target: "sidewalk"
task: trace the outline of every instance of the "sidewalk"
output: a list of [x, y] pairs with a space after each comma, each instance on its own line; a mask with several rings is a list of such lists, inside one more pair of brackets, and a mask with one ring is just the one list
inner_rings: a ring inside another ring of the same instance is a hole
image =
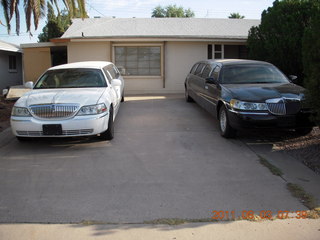
[[296, 240], [301, 239], [316, 240], [320, 239], [320, 219], [315, 220], [309, 219], [292, 219], [288, 220], [282, 220], [255, 222], [243, 221], [236, 221], [212, 223], [199, 223], [185, 224], [176, 226], [160, 225], [139, 225], [135, 224], [121, 225], [95, 225], [85, 226], [81, 224], [10, 224], [4, 224], [0, 225], [0, 240], [18, 240], [22, 239], [27, 240], [43, 239], [47, 240], [68, 239], [68, 240], [103, 239], [121, 240], [128, 239], [132, 240], [145, 239], [150, 239], [154, 240], [159, 239], [176, 240], [219, 239], [237, 239], [254, 240], [285, 239]]
[[283, 173], [282, 179], [288, 183], [292, 183], [297, 184], [304, 188], [305, 191], [310, 194], [316, 199], [317, 207], [320, 207], [320, 193], [319, 189], [320, 181], [320, 175], [317, 174], [301, 162], [301, 160], [297, 159], [282, 151], [278, 151], [277, 149], [273, 149], [273, 143], [261, 143], [253, 142], [249, 140], [245, 144], [255, 153], [268, 160], [272, 164], [281, 169]]

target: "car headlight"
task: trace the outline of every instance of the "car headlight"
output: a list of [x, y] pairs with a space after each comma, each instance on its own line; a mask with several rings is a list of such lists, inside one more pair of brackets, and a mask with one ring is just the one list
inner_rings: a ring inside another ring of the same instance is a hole
[[107, 106], [106, 108], [105, 104], [101, 103], [101, 104], [85, 106], [81, 107], [81, 108], [78, 113], [77, 115], [81, 116], [84, 115], [93, 115], [103, 113], [107, 111]]
[[31, 116], [31, 115], [27, 108], [21, 107], [13, 107], [12, 110], [11, 115], [13, 116], [17, 116], [22, 117]]
[[255, 111], [267, 110], [267, 105], [264, 103], [262, 103], [246, 102], [235, 99], [231, 99], [230, 104], [233, 109], [246, 110]]

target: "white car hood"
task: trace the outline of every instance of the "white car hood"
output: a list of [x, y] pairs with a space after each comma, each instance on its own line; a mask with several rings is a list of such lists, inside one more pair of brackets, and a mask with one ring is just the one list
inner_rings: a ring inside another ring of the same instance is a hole
[[75, 88], [70, 88], [68, 89], [49, 89], [33, 90], [27, 93], [22, 97], [18, 101], [16, 105], [26, 107], [33, 105], [44, 104], [50, 104], [71, 103], [78, 104], [81, 106], [97, 104], [99, 99], [104, 92], [106, 88], [83, 88], [79, 89]]

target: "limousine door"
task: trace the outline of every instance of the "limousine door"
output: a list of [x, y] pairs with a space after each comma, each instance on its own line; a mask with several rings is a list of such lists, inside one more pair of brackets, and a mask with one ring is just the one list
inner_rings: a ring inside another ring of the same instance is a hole
[[206, 99], [208, 103], [207, 109], [215, 115], [216, 115], [216, 111], [217, 105], [220, 95], [221, 90], [219, 86], [218, 81], [219, 73], [221, 68], [218, 66], [216, 66], [213, 70], [208, 78], [206, 78], [204, 89], [204, 94]]

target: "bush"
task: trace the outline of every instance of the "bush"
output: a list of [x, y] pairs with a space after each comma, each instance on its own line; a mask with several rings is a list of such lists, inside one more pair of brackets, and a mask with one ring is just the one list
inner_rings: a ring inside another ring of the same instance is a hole
[[314, 119], [320, 127], [320, 7], [315, 10], [315, 11], [312, 17], [310, 25], [305, 29], [305, 33], [303, 39], [303, 63], [305, 78], [305, 85], [308, 89], [308, 93], [307, 97], [317, 114]]
[[316, 5], [319, 5], [319, 0], [276, 0], [273, 4], [273, 6], [264, 11], [261, 16], [261, 24], [257, 27], [251, 28], [249, 34], [247, 43], [249, 51], [249, 57], [253, 59], [268, 61], [280, 68], [286, 75], [296, 75], [299, 79], [299, 84], [303, 85], [303, 72], [302, 49], [302, 41], [306, 26], [308, 26], [313, 12]]

